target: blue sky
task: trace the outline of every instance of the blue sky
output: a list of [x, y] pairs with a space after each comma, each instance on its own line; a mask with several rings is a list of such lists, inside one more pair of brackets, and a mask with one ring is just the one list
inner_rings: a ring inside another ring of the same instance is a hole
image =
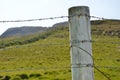
[[[67, 16], [68, 14], [68, 10], [70, 7], [77, 6], [88, 6], [90, 9], [90, 14], [91, 16], [95, 16], [107, 18], [112, 19], [120, 19], [120, 9], [119, 11], [120, 5], [119, 6], [120, 0], [0, 0], [0, 21], [7, 20], [11, 20], [28, 19], [35, 19], [48, 17], [63, 16]], [[29, 26], [47, 26], [45, 27], [51, 26], [56, 23], [69, 20], [66, 18], [64, 19], [49, 20], [43, 21], [30, 22], [14, 23], [0, 23], [0, 34], [1, 34], [7, 29], [12, 27]]]

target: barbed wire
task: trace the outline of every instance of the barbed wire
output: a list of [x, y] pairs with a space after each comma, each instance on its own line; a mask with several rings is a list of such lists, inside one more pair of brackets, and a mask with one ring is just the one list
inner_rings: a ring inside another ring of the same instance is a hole
[[[28, 47], [39, 46], [37, 47], [42, 46], [40, 47], [45, 46], [69, 46], [69, 44], [67, 43], [62, 44], [64, 43], [50, 43], [46, 44], [38, 44], [26, 45], [15, 45], [6, 47], [3, 45], [2, 44], [0, 50], [5, 50], [13, 48], [19, 48]], [[3, 46], [3, 47], [2, 48], [2, 46]]]
[[[27, 47], [31, 47], [31, 45], [20, 45], [16, 45], [6, 46], [3, 44], [4, 45], [0, 45], [0, 50], [5, 50], [15, 48], [20, 48]], [[33, 46], [69, 46], [69, 42], [67, 43], [62, 44], [64, 43], [55, 43], [41, 44], [35, 44], [37, 45], [33, 44], [32, 45]], [[100, 44], [98, 43], [102, 44], [100, 43], [105, 44], [118, 44], [119, 46], [120, 42], [111, 42], [101, 41], [97, 41], [94, 40], [90, 42], [95, 44], [97, 43]]]
[[106, 18], [101, 17], [93, 16], [89, 16], [92, 18], [94, 18], [100, 20], [111, 20]]
[[[54, 43], [40, 44], [35, 44], [37, 45], [33, 44], [32, 45], [33, 46], [69, 46], [69, 45], [71, 41], [69, 42], [62, 44], [64, 43]], [[0, 45], [1, 46], [0, 50], [4, 50], [14, 48], [18, 48], [27, 47], [31, 47], [31, 45], [16, 45], [8, 46], [5, 47], [4, 43], [3, 45]], [[120, 42], [114, 42], [104, 41], [100, 41], [92, 40], [89, 42], [97, 44], [96, 43], [110, 44], [120, 44]], [[79, 43], [78, 40], [77, 43]], [[13, 47], [12, 48], [12, 46], [13, 46]]]
[[[96, 43], [100, 43], [113, 44], [120, 44], [120, 42], [116, 42], [106, 41], [99, 41], [92, 39], [94, 40], [86, 41], [74, 41], [75, 43], [79, 43], [83, 42], [81, 43], [86, 42]], [[71, 42], [71, 41], [70, 40], [70, 42]]]
[[[67, 16], [63, 16], [51, 17], [41, 18], [35, 19], [31, 19], [19, 20], [1, 20], [0, 23], [4, 23], [17, 22], [28, 22], [37, 21], [50, 20], [64, 18], [69, 18], [75, 16], [80, 16], [80, 13], [79, 15]], [[93, 18], [100, 20], [111, 20], [106, 18], [100, 17], [92, 16], [88, 16], [88, 17]]]
[[93, 43], [99, 43], [110, 44], [120, 44], [120, 42], [115, 42], [103, 41], [93, 41]]
[[[64, 66], [59, 66], [47, 67], [43, 66], [43, 67], [32, 68], [26, 67], [28, 68], [24, 68], [10, 69], [0, 70], [0, 73], [5, 72], [9, 72], [22, 71], [31, 70], [35, 70], [46, 69], [44, 70], [49, 69], [65, 69], [78, 68], [78, 67]], [[120, 66], [97, 66], [95, 67], [99, 68], [112, 69], [120, 69]], [[86, 67], [84, 66], [79, 66], [82, 67]]]
[[64, 18], [68, 18], [68, 16], [59, 16], [57, 17], [52, 17], [44, 18], [32, 19], [20, 20], [4, 20], [0, 21], [0, 23], [4, 23], [15, 22], [27, 22], [36, 21], [49, 20], [57, 19]]
[[44, 70], [49, 69], [61, 69], [72, 68], [70, 66], [66, 66], [62, 67], [64, 66], [59, 66], [47, 67], [43, 66], [45, 67], [32, 68], [24, 68], [12, 69], [4, 70], [0, 70], [0, 72], [13, 72], [18, 71], [31, 70], [35, 70], [46, 69]]
[[98, 68], [102, 68], [113, 69], [120, 69], [120, 66], [95, 66]]

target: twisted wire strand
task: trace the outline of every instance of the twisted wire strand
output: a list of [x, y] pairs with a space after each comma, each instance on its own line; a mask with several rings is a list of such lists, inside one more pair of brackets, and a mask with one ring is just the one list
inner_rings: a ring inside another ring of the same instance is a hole
[[93, 67], [98, 71], [109, 80], [111, 80], [110, 77], [109, 77], [102, 71], [95, 66], [95, 64], [93, 56], [91, 55], [92, 54], [82, 48], [74, 45], [74, 46], [72, 44], [71, 48], [74, 47], [79, 48], [81, 50], [85, 52], [87, 53], [85, 54], [87, 54], [92, 58], [93, 62]]

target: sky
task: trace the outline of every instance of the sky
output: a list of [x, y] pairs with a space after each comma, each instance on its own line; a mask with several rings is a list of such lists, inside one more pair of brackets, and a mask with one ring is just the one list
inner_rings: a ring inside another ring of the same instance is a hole
[[[102, 17], [110, 19], [120, 19], [120, 9], [119, 11], [120, 5], [120, 0], [0, 0], [0, 21], [13, 20], [35, 19], [44, 18], [54, 17], [63, 16], [68, 16], [68, 10], [70, 7], [77, 6], [88, 6], [90, 10], [90, 14], [91, 16], [95, 16]], [[28, 26], [38, 26], [49, 27], [56, 23], [62, 22], [64, 21], [68, 21], [67, 17], [62, 19], [48, 20], [39, 21], [29, 22], [10, 23], [0, 23], [0, 35], [9, 28], [15, 27]]]

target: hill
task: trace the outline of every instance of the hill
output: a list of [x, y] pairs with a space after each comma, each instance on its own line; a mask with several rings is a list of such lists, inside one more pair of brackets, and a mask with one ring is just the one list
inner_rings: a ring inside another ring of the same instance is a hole
[[[10, 78], [7, 80], [71, 80], [71, 72], [70, 53], [70, 48], [69, 43], [70, 45], [69, 36], [69, 31], [68, 27], [60, 26], [56, 27], [52, 27], [45, 31], [45, 32], [28, 35], [20, 37], [15, 36], [15, 37], [4, 38], [0, 39], [0, 44], [4, 46], [5, 47], [0, 49], [0, 57], [1, 55], [0, 62], [0, 78], [1, 80], [6, 78]], [[96, 31], [102, 30], [106, 31], [113, 30], [115, 30], [116, 27], [118, 31], [119, 29], [119, 20], [118, 22], [106, 21], [100, 24], [98, 20], [92, 23], [92, 30], [96, 32], [92, 33], [92, 38], [94, 42], [92, 42], [93, 53], [93, 57], [95, 62], [96, 67], [98, 68], [106, 74], [112, 80], [119, 80], [120, 78], [120, 52], [120, 44], [119, 46], [120, 38], [117, 36], [105, 35], [101, 32], [99, 35]], [[107, 80], [100, 72], [95, 69], [94, 68], [95, 80]], [[112, 25], [110, 29], [108, 25]]]
[[34, 26], [24, 26], [22, 27], [16, 27], [7, 29], [1, 36], [1, 37], [5, 37], [18, 36], [22, 36], [36, 33], [41, 32], [47, 29], [46, 27]]
[[[91, 23], [92, 30], [92, 34], [102, 35], [115, 36], [120, 37], [120, 20], [114, 20], [110, 19], [112, 20], [92, 20]], [[69, 25], [67, 21], [63, 22], [57, 23], [52, 26], [54, 28], [63, 26], [61, 27], [68, 27]]]
[[60, 26], [64, 27], [68, 27], [68, 22], [66, 21], [64, 22], [62, 22], [54, 24], [52, 27], [62, 27]]
[[[92, 30], [93, 35], [94, 34], [98, 34], [99, 35], [100, 34], [112, 36], [116, 36], [120, 37], [120, 28], [119, 23], [120, 25], [120, 20], [93, 20], [92, 22], [91, 20]], [[11, 28], [7, 29], [1, 36], [1, 37], [5, 37], [18, 36], [22, 36], [32, 34], [41, 32], [49, 28], [44, 27], [36, 26], [38, 27], [34, 26], [22, 26], [24, 27], [19, 27]], [[54, 29], [58, 27], [62, 27], [60, 26], [64, 27], [68, 27], [68, 22], [67, 21], [63, 22], [57, 23], [52, 26], [52, 30], [54, 27]], [[50, 27], [49, 29], [51, 29]]]

